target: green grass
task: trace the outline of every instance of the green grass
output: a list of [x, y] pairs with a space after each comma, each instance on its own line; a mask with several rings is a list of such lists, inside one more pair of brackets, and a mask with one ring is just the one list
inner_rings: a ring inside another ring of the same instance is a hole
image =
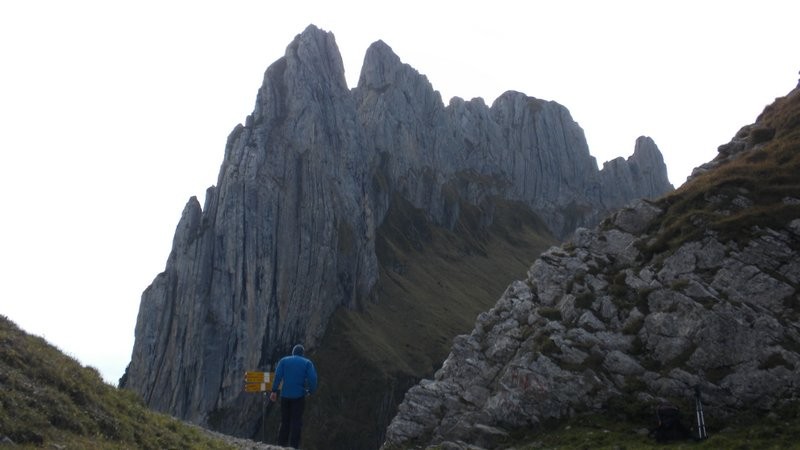
[[[519, 450], [548, 449], [570, 450], [675, 449], [739, 449], [743, 450], [782, 449], [793, 449], [800, 448], [800, 421], [797, 415], [797, 405], [794, 405], [794, 412], [789, 410], [767, 415], [745, 415], [722, 421], [706, 415], [708, 439], [700, 441], [691, 439], [660, 444], [647, 433], [655, 425], [654, 419], [649, 416], [643, 416], [636, 420], [612, 417], [598, 414], [578, 416], [569, 420], [547, 423], [538, 430], [517, 430], [512, 437], [499, 448], [515, 448]], [[693, 410], [683, 409], [683, 424], [688, 427], [692, 427], [695, 421]]]
[[399, 197], [394, 198], [388, 217], [378, 231], [377, 250], [381, 267], [380, 281], [374, 293], [378, 300], [362, 305], [360, 310], [341, 309], [334, 315], [318, 350], [313, 356], [322, 382], [319, 393], [309, 403], [306, 415], [303, 440], [308, 448], [343, 449], [376, 448], [406, 390], [423, 378], [431, 377], [450, 351], [453, 337], [471, 331], [478, 314], [492, 307], [513, 280], [524, 279], [528, 267], [542, 251], [556, 242], [526, 206], [497, 200], [494, 206], [494, 223], [487, 227], [480, 226], [482, 210], [461, 203], [461, 217], [452, 231], [430, 223], [421, 212]]
[[691, 434], [687, 439], [660, 443], [649, 433], [655, 426], [655, 418], [652, 408], [633, 417], [624, 413], [612, 414], [583, 414], [564, 420], [551, 420], [534, 428], [513, 430], [507, 438], [492, 447], [498, 449], [533, 450], [545, 449], [550, 450], [658, 450], [662, 449], [691, 450], [721, 449], [730, 450], [783, 450], [800, 448], [800, 419], [797, 402], [767, 414], [747, 414], [722, 420], [705, 413], [707, 439], [701, 440], [696, 439], [694, 407], [681, 407], [683, 424]]
[[132, 449], [224, 449], [231, 448], [220, 441], [209, 438], [202, 431], [167, 416], [149, 411], [133, 392], [117, 389], [105, 383], [95, 369], [83, 366], [74, 359], [64, 354], [41, 338], [25, 333], [6, 317], [0, 315], [0, 437], [5, 436], [22, 448]]

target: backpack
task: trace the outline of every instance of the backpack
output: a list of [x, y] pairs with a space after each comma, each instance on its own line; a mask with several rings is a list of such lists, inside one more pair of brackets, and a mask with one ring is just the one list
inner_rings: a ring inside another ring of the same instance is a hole
[[657, 442], [666, 442], [679, 440], [683, 440], [691, 438], [691, 432], [685, 427], [681, 421], [681, 415], [679, 409], [674, 405], [670, 403], [662, 403], [656, 409], [656, 427], [652, 433]]

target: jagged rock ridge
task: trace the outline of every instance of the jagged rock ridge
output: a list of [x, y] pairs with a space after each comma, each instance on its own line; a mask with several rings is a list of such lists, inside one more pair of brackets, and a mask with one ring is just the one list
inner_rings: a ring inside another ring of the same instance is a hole
[[613, 214], [595, 229], [580, 228], [569, 242], [546, 251], [530, 268], [527, 279], [512, 283], [493, 308], [479, 316], [471, 333], [457, 337], [447, 360], [432, 380], [425, 380], [409, 390], [388, 430], [386, 448], [439, 446], [443, 448], [492, 448], [517, 428], [535, 429], [549, 419], [567, 418], [576, 414], [603, 411], [612, 402], [650, 404], [690, 397], [695, 386], [701, 387], [707, 411], [715, 417], [726, 417], [744, 411], [773, 411], [800, 401], [800, 195], [796, 180], [800, 162], [797, 151], [800, 140], [800, 88], [767, 108], [756, 123], [742, 128], [730, 143], [720, 147], [720, 157], [694, 174], [694, 180], [658, 202], [639, 201]]
[[379, 267], [375, 251], [375, 235], [390, 207], [392, 197], [400, 195], [439, 226], [452, 226], [460, 216], [461, 204], [478, 205], [484, 213], [483, 223], [491, 224], [493, 197], [522, 202], [538, 214], [556, 235], [565, 236], [578, 225], [591, 225], [609, 211], [641, 196], [656, 196], [671, 189], [661, 155], [650, 141], [629, 160], [613, 162], [613, 171], [599, 171], [588, 150], [583, 133], [563, 106], [507, 91], [488, 108], [479, 98], [468, 102], [455, 98], [446, 108], [426, 78], [401, 61], [384, 42], [377, 42], [368, 49], [358, 86], [350, 91], [346, 85], [341, 59], [333, 35], [311, 25], [288, 46], [285, 56], [267, 68], [253, 114], [230, 134], [216, 187], [208, 188], [204, 207], [193, 197], [183, 210], [166, 268], [143, 293], [131, 362], [120, 384], [140, 393], [150, 407], [238, 434], [248, 434], [259, 404], [241, 394], [242, 372], [271, 364], [298, 340], [313, 349], [324, 332], [331, 314], [341, 306], [354, 308], [373, 298]]

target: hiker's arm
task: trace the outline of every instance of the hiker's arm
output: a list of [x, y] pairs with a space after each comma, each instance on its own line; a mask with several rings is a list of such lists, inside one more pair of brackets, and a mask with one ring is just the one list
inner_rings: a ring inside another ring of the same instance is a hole
[[275, 376], [272, 386], [272, 391], [270, 394], [270, 400], [274, 402], [277, 398], [277, 394], [281, 383], [283, 379], [284, 373], [282, 361], [280, 361], [276, 369]]
[[314, 366], [312, 362], [309, 361], [307, 369], [308, 389], [308, 394], [314, 394], [317, 388], [318, 379], [317, 377], [317, 373]]

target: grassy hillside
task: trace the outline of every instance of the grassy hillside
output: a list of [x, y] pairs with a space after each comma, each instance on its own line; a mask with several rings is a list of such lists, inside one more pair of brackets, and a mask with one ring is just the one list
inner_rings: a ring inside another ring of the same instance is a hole
[[[699, 441], [691, 438], [667, 443], [658, 443], [647, 433], [655, 424], [654, 414], [647, 414], [633, 418], [620, 414], [582, 416], [547, 424], [541, 431], [511, 436], [502, 448], [514, 448], [518, 450], [550, 449], [567, 450], [618, 450], [629, 449], [654, 450], [667, 448], [708, 450], [715, 449], [763, 450], [794, 449], [800, 448], [800, 412], [795, 408], [786, 408], [765, 416], [745, 415], [722, 421], [712, 416], [705, 415], [709, 439]], [[687, 406], [682, 411], [682, 423], [686, 426], [692, 425], [695, 419], [693, 407]]]
[[29, 335], [4, 316], [0, 316], [0, 440], [7, 438], [23, 448], [29, 447], [97, 449], [224, 449], [233, 448], [220, 441], [212, 439], [196, 428], [188, 426], [170, 417], [150, 412], [133, 392], [117, 389], [105, 383], [95, 369], [81, 366], [76, 360], [67, 356], [41, 338]]
[[453, 336], [470, 331], [479, 313], [492, 307], [511, 281], [522, 278], [536, 256], [555, 242], [541, 222], [523, 205], [497, 201], [493, 212], [494, 222], [489, 228], [480, 226], [482, 210], [462, 204], [460, 220], [453, 231], [432, 225], [420, 211], [399, 197], [394, 199], [389, 215], [378, 232], [377, 252], [381, 266], [380, 283], [376, 291], [377, 301], [363, 306], [359, 311], [342, 309], [334, 317], [323, 340], [323, 346], [312, 356], [317, 364], [321, 382], [320, 393], [308, 403], [303, 447], [321, 449], [375, 449], [382, 443], [384, 432], [406, 390], [423, 377], [431, 377], [449, 352]]
[[738, 157], [687, 182], [673, 193], [664, 197], [660, 203], [668, 211], [659, 222], [653, 224], [653, 230], [659, 230], [659, 238], [649, 249], [654, 253], [676, 247], [684, 242], [697, 239], [708, 229], [716, 230], [726, 239], [741, 241], [749, 239], [756, 228], [784, 228], [791, 220], [800, 218], [800, 203], [789, 199], [800, 199], [800, 90], [796, 90], [785, 97], [777, 99], [762, 112], [755, 124], [743, 128], [737, 135], [749, 148]]

